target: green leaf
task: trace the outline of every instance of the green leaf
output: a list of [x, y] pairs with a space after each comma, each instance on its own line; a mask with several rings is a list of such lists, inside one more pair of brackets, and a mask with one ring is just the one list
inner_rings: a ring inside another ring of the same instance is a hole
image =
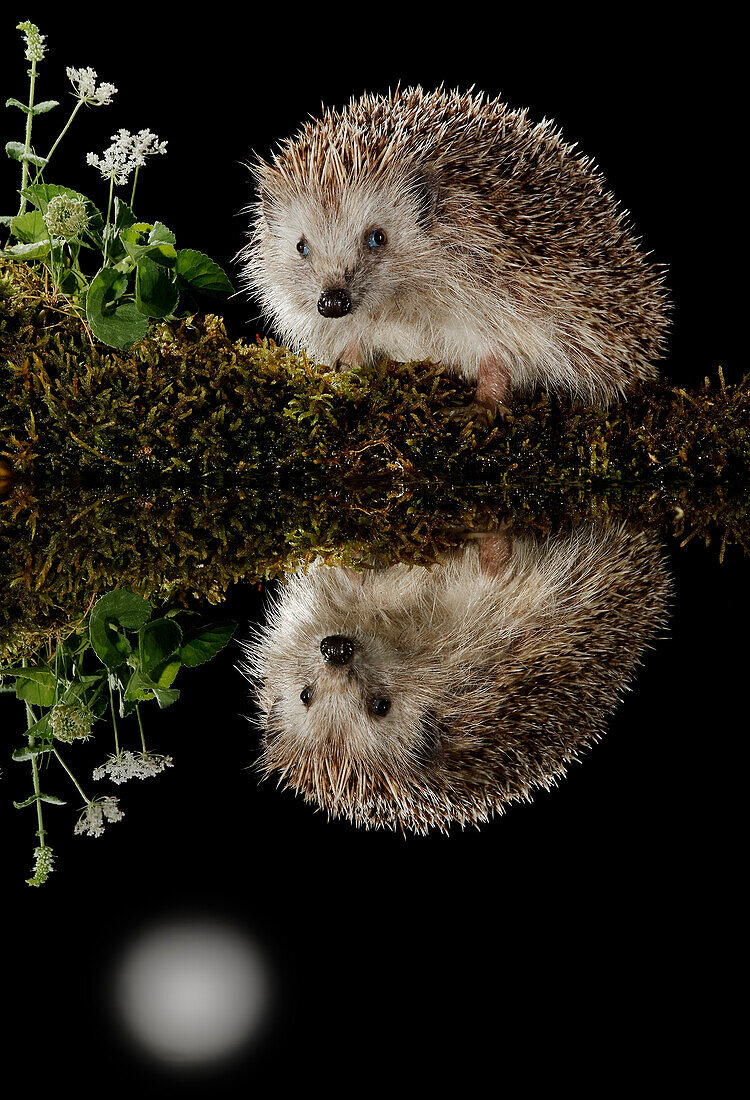
[[132, 652], [132, 646], [121, 630], [138, 630], [147, 622], [152, 610], [151, 604], [127, 588], [122, 588], [106, 594], [97, 601], [89, 616], [89, 636], [92, 647], [102, 662], [109, 668], [119, 668], [125, 663]]
[[[161, 708], [167, 707], [177, 700], [180, 694], [179, 690], [170, 688], [167, 682], [163, 685], [157, 682], [145, 672], [138, 670], [132, 676], [124, 694], [124, 700], [131, 702], [145, 701], [156, 698]], [[179, 662], [178, 666], [169, 680], [169, 674], [164, 677], [171, 683], [179, 670]]]
[[142, 669], [149, 673], [179, 649], [182, 639], [182, 632], [180, 627], [174, 620], [162, 618], [148, 623], [141, 631], [140, 640], [140, 648], [142, 655]]
[[35, 737], [52, 737], [50, 718], [50, 713], [49, 711], [25, 731], [26, 735], [31, 735]]
[[113, 223], [109, 226], [108, 241], [108, 255], [111, 260], [118, 260], [127, 255], [120, 239], [120, 234], [136, 223], [135, 215], [130, 207], [116, 196], [114, 200], [114, 214]]
[[128, 587], [123, 587], [112, 591], [102, 596], [95, 604], [91, 612], [90, 622], [96, 616], [105, 616], [109, 620], [128, 630], [140, 630], [148, 621], [153, 609], [152, 603], [135, 593]]
[[58, 101], [42, 101], [36, 104], [31, 108], [27, 105], [14, 98], [8, 98], [5, 104], [6, 108], [13, 106], [21, 110], [27, 115], [35, 116], [46, 113], [60, 105]]
[[90, 285], [87, 298], [88, 304], [99, 313], [104, 315], [113, 314], [117, 307], [117, 301], [126, 293], [128, 285], [128, 277], [127, 273], [110, 268], [102, 268], [93, 278]]
[[46, 684], [54, 680], [54, 675], [51, 669], [46, 665], [40, 666], [23, 666], [14, 674], [18, 677], [21, 677], [29, 679], [39, 683]]
[[146, 336], [149, 326], [148, 318], [140, 312], [134, 302], [123, 302], [117, 309], [111, 318], [98, 325], [98, 332], [92, 324], [92, 329], [99, 338], [110, 346], [122, 350], [126, 350]]
[[52, 672], [48, 669], [27, 669], [16, 677], [15, 685], [17, 698], [32, 705], [47, 707], [52, 706], [55, 701], [55, 689], [56, 681]]
[[[136, 222], [120, 233], [120, 241], [127, 252], [134, 260], [139, 261], [142, 257], [146, 257], [158, 264], [168, 267], [174, 267], [178, 255], [172, 242], [159, 239], [151, 240], [152, 235], [156, 228], [150, 223]], [[166, 236], [173, 235], [162, 226]]]
[[98, 617], [90, 622], [90, 635], [91, 645], [98, 657], [107, 667], [112, 669], [120, 667], [125, 664], [132, 651], [132, 646], [124, 635], [102, 617]]
[[151, 676], [155, 683], [161, 688], [170, 688], [182, 666], [179, 656], [172, 656], [167, 659], [158, 666], [152, 670]]
[[165, 688], [154, 686], [153, 691], [161, 710], [171, 705], [179, 699], [180, 695], [179, 689]]
[[158, 265], [147, 257], [143, 256], [137, 261], [136, 276], [136, 305], [140, 312], [149, 317], [164, 318], [173, 313], [179, 302], [179, 290], [165, 268]]
[[11, 233], [21, 241], [27, 243], [45, 241], [49, 242], [49, 232], [44, 222], [42, 213], [38, 210], [33, 210], [13, 218], [11, 225]]
[[195, 667], [213, 658], [228, 642], [237, 628], [238, 622], [231, 620], [226, 620], [207, 625], [189, 634], [180, 650], [180, 657], [185, 667]]
[[118, 233], [128, 228], [136, 223], [136, 217], [129, 205], [115, 195], [114, 204], [114, 224]]
[[158, 221], [154, 224], [149, 236], [149, 243], [162, 243], [175, 245], [176, 238], [173, 232], [162, 223]]
[[16, 749], [12, 754], [12, 760], [22, 762], [30, 760], [42, 754], [52, 751], [52, 746], [27, 746]]
[[139, 311], [134, 303], [129, 301], [118, 303], [126, 288], [128, 279], [126, 274], [109, 268], [102, 268], [92, 281], [88, 291], [86, 303], [87, 320], [95, 336], [107, 345], [124, 350], [144, 337], [148, 330], [148, 319]]
[[22, 143], [14, 141], [6, 142], [5, 151], [9, 158], [18, 161], [22, 160], [25, 150], [25, 145]]
[[4, 249], [0, 254], [28, 260], [42, 259], [49, 253], [50, 247], [48, 243], [21, 243], [23, 244], [11, 245]]
[[37, 801], [41, 801], [57, 805], [66, 805], [66, 802], [58, 798], [57, 796], [40, 793], [39, 795], [34, 794], [22, 802], [13, 802], [14, 807], [18, 809], [24, 808], [32, 804]]
[[233, 293], [232, 285], [222, 268], [203, 253], [190, 249], [184, 249], [177, 252], [176, 272], [179, 280], [192, 290], [209, 295], [220, 296]]
[[26, 807], [32, 804], [37, 801], [37, 796], [34, 794], [22, 802], [18, 802], [14, 801], [13, 804], [16, 809], [21, 809]]
[[[108, 225], [106, 234], [107, 242], [107, 254], [110, 264], [116, 263], [125, 258], [132, 271], [135, 262], [127, 255], [119, 235], [136, 223], [136, 218], [131, 208], [115, 195], [114, 202], [114, 213], [112, 222]], [[100, 234], [98, 241], [99, 247], [103, 249], [104, 245], [104, 237]]]

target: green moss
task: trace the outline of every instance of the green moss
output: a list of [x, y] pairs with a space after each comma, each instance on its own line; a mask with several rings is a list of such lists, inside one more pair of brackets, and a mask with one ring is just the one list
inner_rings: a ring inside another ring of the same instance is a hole
[[330, 476], [355, 475], [363, 479], [395, 472], [418, 481], [430, 478], [555, 480], [564, 485], [608, 486], [621, 482], [685, 483], [747, 481], [750, 470], [750, 378], [729, 386], [720, 379], [691, 393], [665, 384], [652, 384], [606, 411], [537, 394], [515, 399], [508, 419], [489, 429], [472, 420], [446, 420], [443, 410], [471, 402], [471, 387], [432, 365], [384, 362], [340, 373], [313, 364], [268, 341], [250, 345], [229, 339], [221, 319], [211, 316], [158, 326], [126, 356], [99, 346], [78, 318], [65, 313], [65, 304], [46, 298], [36, 276], [22, 264], [4, 268], [0, 290], [0, 351], [5, 373], [0, 400], [0, 450], [20, 472], [42, 467], [47, 472], [75, 470], [101, 478], [145, 476], [224, 479], [251, 472], [301, 473], [324, 467]]
[[62, 301], [46, 297], [38, 277], [23, 264], [0, 269], [0, 454], [14, 471], [0, 504], [0, 647], [30, 648], [78, 620], [96, 594], [122, 584], [169, 599], [220, 601], [233, 582], [272, 576], [322, 553], [343, 561], [433, 561], [458, 540], [462, 529], [491, 524], [508, 515], [538, 530], [579, 518], [610, 518], [662, 525], [681, 539], [700, 537], [750, 548], [746, 497], [750, 474], [750, 379], [728, 386], [721, 377], [693, 392], [654, 383], [608, 411], [549, 398], [544, 393], [514, 400], [509, 417], [489, 429], [473, 420], [445, 419], [443, 410], [471, 402], [471, 388], [434, 366], [385, 363], [341, 373], [321, 368], [270, 343], [231, 342], [220, 319], [211, 316], [159, 326], [127, 356], [102, 348]]

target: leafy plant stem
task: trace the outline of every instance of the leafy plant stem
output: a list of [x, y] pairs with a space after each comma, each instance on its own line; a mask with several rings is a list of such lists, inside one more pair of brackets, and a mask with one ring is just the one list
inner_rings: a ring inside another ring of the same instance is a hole
[[31, 69], [29, 70], [30, 80], [30, 85], [28, 111], [26, 118], [26, 125], [24, 155], [22, 162], [21, 194], [19, 211], [19, 215], [24, 214], [26, 207], [26, 199], [23, 194], [27, 185], [28, 177], [28, 162], [27, 158], [30, 152], [34, 99], [35, 84], [36, 76], [36, 59], [31, 61]]
[[[32, 766], [34, 793], [36, 797], [36, 802], [38, 826], [37, 834], [39, 838], [39, 847], [46, 847], [45, 840], [45, 836], [38, 768], [36, 760], [36, 756], [32, 756], [31, 762]], [[27, 730], [30, 730], [35, 723], [36, 719], [32, 707], [27, 701], [25, 705], [26, 712]], [[35, 737], [32, 733], [28, 733], [28, 739], [29, 747], [33, 747], [35, 741]], [[22, 667], [26, 667], [28, 663], [24, 658], [22, 662]]]

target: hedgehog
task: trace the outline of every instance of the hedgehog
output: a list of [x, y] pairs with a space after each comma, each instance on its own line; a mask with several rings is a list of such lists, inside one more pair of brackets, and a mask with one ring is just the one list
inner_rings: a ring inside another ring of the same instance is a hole
[[243, 671], [251, 683], [262, 742], [256, 767], [325, 812], [358, 825], [423, 834], [434, 828], [447, 832], [452, 823], [478, 826], [517, 800], [528, 800], [535, 789], [551, 787], [585, 748], [602, 737], [607, 719], [632, 679], [644, 651], [663, 629], [671, 583], [655, 538], [620, 527], [586, 526], [541, 540], [504, 529], [468, 538], [441, 563], [427, 568], [398, 564], [378, 569], [319, 565], [287, 577], [270, 603], [267, 619], [244, 644]]
[[338, 370], [379, 360], [438, 363], [475, 386], [474, 409], [503, 411], [508, 394], [541, 388], [605, 405], [658, 374], [653, 362], [662, 354], [669, 319], [663, 267], [651, 263], [593, 161], [568, 144], [549, 120], [534, 124], [526, 113], [481, 93], [438, 90], [428, 93], [418, 87], [352, 100], [344, 110], [325, 109], [321, 119], [309, 121], [269, 159], [252, 162], [258, 197], [251, 207], [249, 241], [241, 251], [244, 284], [258, 296], [264, 314], [284, 344]]

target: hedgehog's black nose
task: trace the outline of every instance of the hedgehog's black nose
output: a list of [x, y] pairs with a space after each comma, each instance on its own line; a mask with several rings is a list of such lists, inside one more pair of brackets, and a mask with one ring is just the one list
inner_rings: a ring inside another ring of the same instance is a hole
[[326, 317], [341, 317], [351, 311], [351, 302], [344, 289], [332, 288], [323, 291], [317, 303], [317, 308], [320, 314]]
[[350, 661], [355, 649], [355, 643], [350, 639], [340, 635], [333, 635], [323, 639], [320, 644], [320, 650], [326, 662], [339, 665], [345, 665]]

